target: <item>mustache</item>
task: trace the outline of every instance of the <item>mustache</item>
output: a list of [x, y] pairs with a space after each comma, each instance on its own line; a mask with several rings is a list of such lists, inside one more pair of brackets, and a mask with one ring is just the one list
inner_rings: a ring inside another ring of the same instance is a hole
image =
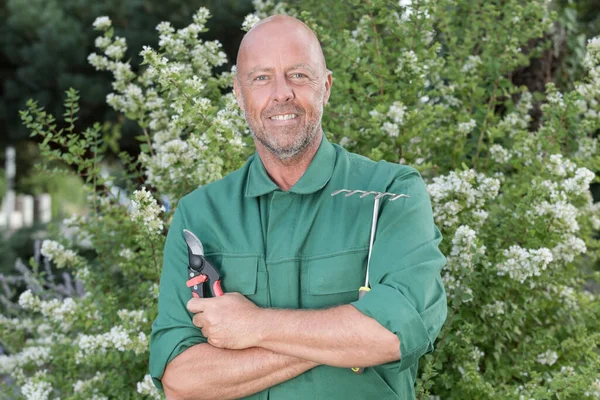
[[302, 108], [296, 105], [284, 105], [282, 106], [275, 106], [265, 110], [263, 113], [263, 117], [269, 118], [275, 115], [284, 114], [294, 114], [301, 115], [304, 111]]

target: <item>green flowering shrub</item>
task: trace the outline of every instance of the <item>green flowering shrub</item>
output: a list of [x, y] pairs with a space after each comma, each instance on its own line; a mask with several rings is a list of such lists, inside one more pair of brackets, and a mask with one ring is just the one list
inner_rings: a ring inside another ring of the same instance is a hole
[[[255, 0], [256, 13], [245, 20], [247, 29], [261, 17], [277, 12], [301, 16], [318, 34], [334, 79], [331, 100], [324, 113], [324, 131], [333, 141], [373, 159], [410, 164], [418, 168], [427, 182], [436, 221], [446, 238], [441, 246], [449, 261], [442, 272], [448, 295], [449, 315], [433, 353], [422, 358], [417, 385], [418, 399], [567, 399], [600, 398], [600, 299], [597, 292], [600, 218], [600, 204], [593, 202], [589, 189], [600, 166], [597, 134], [600, 124], [600, 38], [589, 39], [583, 67], [588, 71], [583, 81], [563, 93], [550, 82], [541, 94], [513, 84], [512, 72], [527, 65], [550, 44], [532, 39], [543, 37], [555, 19], [544, 1], [409, 1], [347, 0], [347, 6], [334, 8], [313, 0], [283, 3]], [[173, 206], [182, 195], [241, 166], [252, 150], [250, 135], [231, 93], [232, 72], [217, 74], [212, 71], [226, 62], [219, 43], [200, 40], [209, 13], [201, 8], [188, 27], [176, 30], [166, 21], [158, 26], [159, 48], [141, 50], [146, 68], [137, 75], [123, 59], [127, 40], [115, 37], [108, 16], [96, 19], [98, 53], [89, 56], [90, 64], [113, 75], [113, 90], [106, 102], [140, 126], [144, 134], [139, 137], [142, 155], [135, 161], [123, 153], [122, 160], [130, 180], [128, 201], [112, 190], [112, 178], [99, 173], [103, 147], [97, 125], [78, 134], [73, 125], [77, 112], [77, 92], [68, 92], [64, 128], [34, 102], [21, 114], [25, 125], [41, 139], [44, 155], [75, 166], [87, 179], [91, 212], [65, 221], [76, 232], [68, 239], [58, 233], [45, 242], [41, 252], [81, 286], [81, 291], [65, 294], [32, 262], [29, 288], [0, 320], [2, 343], [9, 355], [0, 356], [0, 372], [12, 378], [26, 398], [160, 398], [147, 376], [147, 339], [155, 310], [165, 232], [174, 207], [167, 211], [161, 203], [166, 197]], [[140, 170], [146, 186], [135, 187]]]

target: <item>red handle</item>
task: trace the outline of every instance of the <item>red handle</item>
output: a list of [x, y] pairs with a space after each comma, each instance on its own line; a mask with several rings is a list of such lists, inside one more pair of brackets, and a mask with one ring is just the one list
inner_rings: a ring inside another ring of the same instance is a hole
[[192, 278], [187, 281], [186, 282], [186, 286], [191, 287], [202, 284], [208, 280], [208, 278], [206, 275], [202, 274]]
[[223, 292], [221, 288], [221, 282], [222, 281], [218, 280], [213, 284], [213, 291], [215, 296], [222, 296], [223, 294]]

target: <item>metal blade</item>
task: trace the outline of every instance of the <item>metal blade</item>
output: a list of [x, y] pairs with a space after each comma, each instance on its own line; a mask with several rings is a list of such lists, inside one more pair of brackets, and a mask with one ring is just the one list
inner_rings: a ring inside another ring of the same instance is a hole
[[201, 242], [195, 235], [195, 234], [188, 230], [185, 229], [183, 230], [185, 239], [189, 249], [192, 253], [194, 255], [200, 256], [204, 256], [204, 252], [202, 243]]

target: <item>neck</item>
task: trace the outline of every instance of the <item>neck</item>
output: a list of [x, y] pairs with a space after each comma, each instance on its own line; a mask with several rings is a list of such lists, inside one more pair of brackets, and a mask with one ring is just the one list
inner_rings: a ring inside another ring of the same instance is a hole
[[275, 156], [257, 141], [255, 141], [257, 151], [265, 168], [268, 175], [283, 191], [287, 191], [301, 178], [312, 161], [322, 141], [322, 133], [316, 135], [311, 144], [302, 152], [289, 159], [282, 160]]

